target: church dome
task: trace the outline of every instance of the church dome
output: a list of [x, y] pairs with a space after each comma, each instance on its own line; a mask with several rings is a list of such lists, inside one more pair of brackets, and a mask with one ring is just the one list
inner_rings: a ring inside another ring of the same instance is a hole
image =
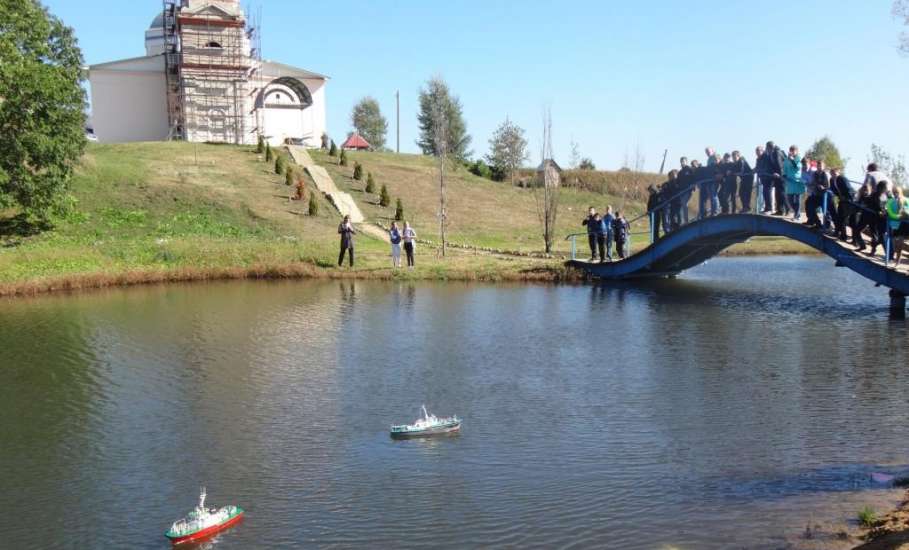
[[149, 27], [149, 30], [163, 28], [164, 19], [163, 17], [163, 13], [159, 12], [153, 20]]

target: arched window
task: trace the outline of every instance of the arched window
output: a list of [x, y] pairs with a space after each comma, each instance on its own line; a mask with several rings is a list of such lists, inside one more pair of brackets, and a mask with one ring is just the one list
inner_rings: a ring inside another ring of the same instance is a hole
[[222, 47], [218, 42], [212, 41], [205, 44], [206, 49], [207, 48], [222, 49]]
[[260, 92], [256, 102], [258, 108], [269, 106], [270, 107], [305, 109], [309, 107], [313, 104], [312, 96], [309, 90], [301, 80], [289, 77], [282, 77], [272, 81]]

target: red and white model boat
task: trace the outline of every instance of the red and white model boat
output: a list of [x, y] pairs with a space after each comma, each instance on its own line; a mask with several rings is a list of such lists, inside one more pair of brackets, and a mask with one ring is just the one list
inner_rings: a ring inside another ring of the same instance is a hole
[[232, 526], [240, 521], [244, 514], [244, 510], [238, 506], [228, 506], [206, 509], [205, 504], [206, 492], [204, 486], [201, 492], [198, 506], [185, 517], [173, 523], [170, 529], [165, 535], [175, 544], [203, 539]]

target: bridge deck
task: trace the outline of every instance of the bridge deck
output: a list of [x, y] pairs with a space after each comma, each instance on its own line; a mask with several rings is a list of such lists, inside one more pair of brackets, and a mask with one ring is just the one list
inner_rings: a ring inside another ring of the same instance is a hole
[[876, 256], [872, 257], [859, 251], [852, 244], [839, 241], [836, 237], [799, 223], [778, 217], [752, 214], [730, 214], [712, 217], [690, 223], [664, 236], [646, 248], [621, 261], [600, 263], [577, 260], [568, 261], [568, 265], [586, 271], [592, 276], [603, 279], [626, 279], [671, 276], [696, 266], [717, 255], [727, 248], [756, 236], [776, 236], [790, 238], [803, 243], [831, 257], [841, 266], [847, 267], [878, 284], [909, 296], [909, 254], [905, 253], [901, 266], [886, 266], [880, 246]]

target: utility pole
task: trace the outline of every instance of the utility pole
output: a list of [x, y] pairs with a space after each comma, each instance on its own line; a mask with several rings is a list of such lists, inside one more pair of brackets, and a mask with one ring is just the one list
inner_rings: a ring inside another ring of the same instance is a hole
[[398, 89], [396, 92], [396, 150], [397, 154], [400, 154], [400, 94]]
[[660, 168], [660, 172], [658, 172], [662, 175], [664, 173], [665, 165], [667, 158], [668, 153], [668, 149], [665, 149], [662, 161]]

